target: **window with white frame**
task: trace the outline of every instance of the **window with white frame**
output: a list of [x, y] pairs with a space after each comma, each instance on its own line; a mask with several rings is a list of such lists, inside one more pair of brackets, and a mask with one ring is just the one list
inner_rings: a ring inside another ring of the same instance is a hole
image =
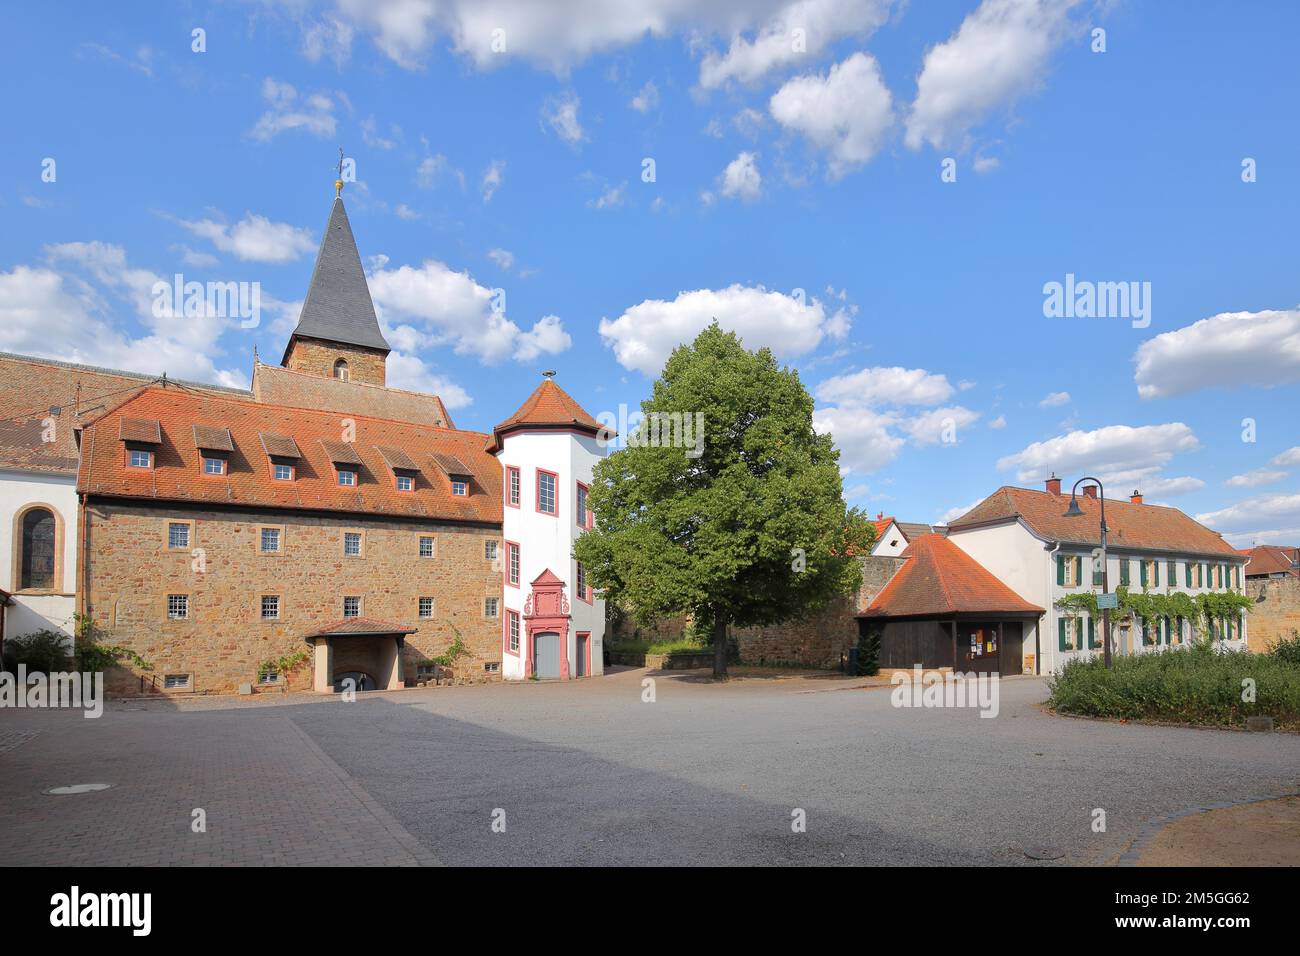
[[280, 599], [278, 595], [261, 595], [261, 618], [264, 620], [278, 620], [280, 616]]
[[349, 557], [360, 556], [362, 548], [362, 535], [358, 532], [344, 532], [344, 555]]
[[203, 461], [202, 470], [205, 475], [216, 476], [224, 475], [226, 472], [226, 458], [211, 456], [203, 456]]
[[169, 594], [167, 598], [167, 616], [169, 620], [183, 620], [188, 619], [189, 613], [189, 596], [186, 594]]
[[496, 618], [498, 615], [499, 599], [495, 597], [486, 597], [484, 600], [484, 616], [488, 618]]
[[433, 558], [435, 555], [435, 538], [432, 536], [420, 536], [418, 546], [418, 556], [421, 558]]
[[343, 618], [355, 618], [360, 616], [361, 604], [361, 598], [358, 596], [345, 596], [343, 599]]
[[557, 480], [556, 475], [539, 469], [537, 473], [538, 488], [537, 493], [537, 510], [542, 513], [555, 515], [557, 510], [556, 499], [556, 490]]
[[345, 486], [349, 487], [357, 485], [357, 472], [353, 469], [340, 468], [337, 472], [337, 481], [340, 486]]
[[413, 490], [414, 486], [414, 478], [408, 474], [397, 474], [395, 481], [397, 490], [403, 492], [409, 492]]
[[520, 469], [516, 467], [508, 467], [507, 472], [506, 493], [508, 505], [518, 507], [520, 503], [521, 495], [521, 476]]
[[188, 549], [190, 544], [190, 526], [188, 522], [171, 522], [168, 526], [168, 549]]
[[281, 529], [272, 527], [265, 527], [260, 529], [260, 551], [264, 553], [279, 553], [281, 549]]
[[516, 612], [508, 611], [508, 645], [510, 652], [518, 654], [520, 647], [520, 621], [519, 616]]
[[520, 549], [519, 545], [512, 543], [507, 543], [507, 582], [512, 585], [518, 586], [520, 582]]
[[575, 519], [577, 526], [586, 529], [591, 527], [591, 516], [588, 504], [588, 489], [583, 483], [577, 483], [576, 500], [576, 512]]
[[434, 600], [432, 597], [424, 596], [418, 598], [418, 616], [423, 619], [428, 619], [434, 617]]
[[292, 481], [294, 477], [294, 467], [286, 463], [275, 463], [273, 466], [273, 476], [275, 480], [282, 481]]
[[259, 684], [264, 685], [269, 685], [278, 684], [280, 680], [279, 672], [274, 670], [269, 670], [259, 674]]
[[453, 496], [468, 496], [468, 482], [462, 479], [451, 479], [451, 491]]
[[499, 553], [499, 542], [494, 539], [489, 539], [484, 542], [484, 554], [485, 560], [492, 561], [496, 561]]
[[588, 588], [587, 576], [585, 567], [582, 562], [576, 562], [577, 595], [580, 600], [587, 601], [592, 600]]
[[152, 467], [153, 455], [151, 451], [140, 449], [130, 449], [128, 455], [128, 463], [130, 467], [148, 469]]
[[182, 689], [188, 687], [190, 682], [188, 674], [167, 674], [164, 678], [164, 688], [169, 690]]

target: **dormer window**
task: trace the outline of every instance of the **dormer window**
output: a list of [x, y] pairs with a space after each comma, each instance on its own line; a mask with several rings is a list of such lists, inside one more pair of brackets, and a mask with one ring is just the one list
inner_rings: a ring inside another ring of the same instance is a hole
[[338, 486], [353, 487], [357, 485], [357, 470], [340, 466], [336, 470]]
[[472, 475], [468, 466], [460, 459], [450, 454], [435, 452], [432, 457], [436, 465], [447, 477], [451, 495], [458, 497], [465, 497], [469, 495], [469, 483]]
[[229, 428], [199, 424], [193, 424], [192, 431], [195, 447], [200, 453], [200, 472], [206, 476], [223, 476], [227, 474], [228, 456], [235, 450]]
[[295, 470], [293, 465], [285, 462], [272, 462], [273, 478], [278, 481], [283, 481], [292, 482], [294, 479], [294, 474]]
[[204, 455], [202, 459], [202, 473], [209, 476], [222, 476], [226, 474], [227, 460], [223, 457]]
[[143, 469], [151, 469], [153, 466], [153, 451], [145, 449], [134, 448], [127, 451], [127, 463], [129, 467]]
[[161, 433], [160, 424], [157, 419], [124, 418], [119, 421], [119, 439], [123, 442], [125, 450], [125, 462], [127, 467], [139, 469], [153, 469], [155, 461], [155, 448], [161, 444]]
[[338, 380], [346, 382], [349, 381], [349, 367], [346, 360], [341, 358], [335, 361], [333, 368], [333, 377]]
[[468, 496], [468, 482], [462, 479], [451, 479], [451, 491], [453, 496]]
[[395, 483], [396, 489], [400, 492], [411, 492], [414, 488], [414, 477], [409, 474], [398, 473], [395, 478]]

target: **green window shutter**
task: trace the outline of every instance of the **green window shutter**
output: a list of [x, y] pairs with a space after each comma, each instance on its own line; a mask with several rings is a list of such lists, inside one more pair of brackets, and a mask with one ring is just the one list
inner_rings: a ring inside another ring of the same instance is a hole
[[1064, 586], [1064, 556], [1058, 554], [1057, 557], [1056, 582], [1058, 586]]
[[1140, 585], [1145, 588], [1148, 584], [1148, 573], [1147, 562], [1144, 560], [1139, 560], [1139, 575]]
[[1153, 587], [1160, 587], [1160, 565], [1158, 561], [1152, 560], [1152, 569], [1154, 577], [1152, 584]]
[[1234, 638], [1233, 623], [1233, 618], [1229, 617], [1226, 620], [1226, 630], [1227, 640], [1232, 641]]
[[1185, 563], [1185, 570], [1186, 588], [1192, 588], [1192, 565], [1190, 561]]
[[1082, 558], [1078, 556], [1074, 557], [1075, 565], [1075, 582], [1076, 586], [1082, 586], [1083, 582], [1082, 567]]
[[1066, 618], [1062, 617], [1058, 619], [1058, 646], [1060, 651], [1064, 652], [1068, 649], [1067, 646]]
[[1129, 559], [1125, 558], [1120, 560], [1119, 564], [1120, 572], [1120, 585], [1127, 586], [1130, 582], [1130, 568]]
[[1091, 615], [1088, 619], [1087, 632], [1088, 645], [1090, 649], [1095, 649], [1099, 646], [1095, 637], [1095, 622]]
[[1240, 574], [1241, 570], [1240, 566], [1233, 566], [1233, 585], [1234, 589], [1240, 589]]

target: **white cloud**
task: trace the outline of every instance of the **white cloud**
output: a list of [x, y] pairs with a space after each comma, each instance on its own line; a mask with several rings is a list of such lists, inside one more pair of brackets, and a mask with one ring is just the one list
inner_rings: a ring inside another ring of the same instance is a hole
[[208, 240], [218, 251], [233, 255], [240, 260], [278, 264], [296, 260], [316, 249], [310, 230], [285, 223], [276, 223], [261, 215], [247, 213], [243, 219], [232, 225], [210, 219], [190, 221], [178, 219], [177, 223], [197, 237]]
[[1196, 519], [1207, 526], [1228, 536], [1243, 540], [1280, 540], [1300, 528], [1300, 494], [1275, 494], [1251, 497], [1219, 510], [1196, 514]]
[[416, 171], [416, 184], [423, 189], [432, 189], [445, 175], [450, 175], [457, 179], [462, 190], [465, 188], [465, 177], [463, 172], [451, 165], [447, 157], [441, 154], [425, 157], [418, 165]]
[[1295, 446], [1281, 453], [1271, 460], [1270, 464], [1278, 466], [1300, 466], [1300, 446]]
[[985, 0], [966, 18], [953, 36], [927, 50], [917, 82], [917, 95], [906, 121], [906, 144], [914, 150], [927, 143], [936, 148], [962, 145], [970, 130], [994, 109], [1011, 103], [1040, 84], [1050, 56], [1068, 34], [1068, 13], [1080, 0]]
[[1154, 480], [1158, 471], [1177, 454], [1198, 450], [1200, 444], [1191, 429], [1182, 422], [1143, 426], [1112, 425], [1091, 431], [1075, 431], [1040, 442], [1033, 443], [1017, 453], [998, 459], [998, 470], [1017, 469], [1017, 480], [1035, 483], [1054, 471], [1059, 475], [1090, 474], [1121, 484]]
[[[205, 315], [191, 317], [173, 316], [169, 306], [154, 316], [153, 284], [164, 281], [159, 274], [129, 265], [125, 251], [119, 246], [98, 242], [73, 242], [45, 247], [49, 266], [18, 265], [12, 272], [0, 272], [0, 349], [88, 364], [156, 374], [166, 371], [174, 377], [246, 388], [247, 376], [235, 369], [218, 369], [213, 360], [224, 353], [216, 342], [238, 320]], [[137, 336], [122, 330], [128, 315], [142, 330]]]
[[701, 60], [700, 85], [707, 90], [733, 82], [753, 84], [774, 70], [815, 57], [840, 37], [855, 35], [864, 38], [882, 25], [889, 16], [890, 0], [799, 0], [784, 5], [770, 21], [764, 22], [751, 39], [736, 33], [725, 53], [710, 52]]
[[832, 435], [841, 455], [841, 464], [854, 473], [872, 473], [894, 462], [907, 440], [893, 431], [899, 422], [899, 414], [892, 412], [879, 412], [868, 409], [844, 407], [829, 407], [815, 410], [813, 418], [814, 429], [820, 433]]
[[1003, 429], [1007, 426], [1007, 421], [1005, 415], [1000, 415], [988, 422], [988, 428], [998, 430]]
[[572, 344], [558, 317], [547, 315], [526, 332], [493, 305], [499, 300], [498, 291], [478, 284], [467, 272], [455, 272], [442, 262], [427, 260], [418, 267], [404, 265], [394, 269], [380, 268], [369, 276], [371, 293], [382, 321], [391, 329], [392, 341], [405, 352], [450, 345], [457, 354], [472, 354], [485, 364], [494, 364], [510, 357], [524, 362], [544, 353], [552, 354], [566, 349]]
[[979, 498], [966, 505], [950, 508], [941, 515], [933, 524], [949, 524], [967, 513], [982, 502], [985, 498]]
[[762, 179], [757, 166], [757, 156], [751, 152], [742, 152], [728, 164], [720, 178], [719, 190], [723, 196], [749, 201], [756, 200], [761, 194]]
[[490, 202], [496, 192], [503, 183], [505, 164], [504, 160], [493, 160], [483, 174], [481, 185], [483, 202]]
[[973, 169], [978, 174], [983, 174], [997, 169], [1000, 165], [1000, 161], [997, 157], [976, 156], [973, 161]]
[[811, 74], [791, 79], [772, 96], [769, 105], [772, 116], [782, 125], [801, 134], [817, 147], [828, 152], [828, 172], [832, 178], [838, 178], [868, 162], [882, 146], [886, 132], [893, 122], [892, 97], [883, 81], [877, 61], [865, 53], [857, 52], [832, 67], [826, 76]]
[[1044, 408], [1055, 407], [1067, 404], [1071, 401], [1071, 397], [1069, 393], [1064, 391], [1050, 393], [1038, 402], [1039, 406]]
[[515, 256], [510, 251], [500, 248], [494, 248], [488, 251], [487, 255], [497, 266], [503, 270], [508, 271], [512, 269], [515, 261]]
[[906, 425], [907, 432], [914, 444], [919, 446], [960, 441], [961, 432], [980, 418], [980, 413], [961, 406], [949, 406], [928, 411], [913, 418]]
[[1146, 499], [1155, 496], [1174, 496], [1199, 490], [1205, 487], [1205, 482], [1201, 479], [1190, 476], [1166, 477], [1155, 475], [1140, 475], [1134, 478], [1134, 484], [1138, 485], [1134, 490], [1140, 491]]
[[322, 93], [316, 93], [300, 99], [297, 89], [290, 84], [268, 77], [263, 81], [262, 95], [269, 106], [249, 133], [252, 138], [265, 142], [270, 140], [282, 132], [299, 129], [319, 137], [332, 137], [336, 129], [336, 120], [333, 113], [334, 105], [330, 97]]
[[615, 320], [600, 319], [599, 333], [622, 367], [641, 371], [650, 376], [656, 376], [674, 347], [692, 341], [714, 318], [724, 330], [735, 332], [750, 349], [768, 347], [781, 359], [811, 352], [826, 336], [843, 337], [849, 326], [853, 308], [843, 305], [832, 313], [814, 296], [806, 305], [797, 298], [763, 288], [734, 285], [719, 290], [703, 289], [679, 293], [673, 301], [649, 299], [629, 308]]
[[386, 381], [390, 387], [437, 395], [448, 409], [454, 410], [471, 404], [472, 399], [462, 387], [444, 376], [433, 373], [420, 357], [395, 350], [389, 353], [386, 363]]
[[1230, 388], [1245, 385], [1266, 387], [1300, 381], [1300, 309], [1221, 313], [1176, 330], [1160, 334], [1144, 342], [1137, 350], [1135, 379], [1140, 397], [1145, 399], [1171, 397], [1217, 386]]
[[641, 89], [630, 101], [631, 108], [642, 113], [647, 113], [657, 108], [660, 101], [659, 91], [653, 81], [647, 81]]
[[1246, 488], [1252, 488], [1274, 483], [1287, 477], [1288, 472], [1261, 468], [1233, 476], [1226, 480], [1224, 484], [1229, 487]]
[[420, 218], [420, 213], [410, 207], [404, 203], [399, 203], [394, 209], [394, 214], [399, 218], [406, 221], [413, 221]]
[[815, 393], [818, 400], [831, 404], [878, 405], [935, 405], [946, 401], [955, 391], [944, 374], [932, 373], [924, 369], [907, 369], [900, 367], [874, 367], [827, 379], [817, 386]]
[[578, 115], [580, 107], [580, 97], [571, 93], [565, 96], [548, 98], [542, 109], [542, 118], [545, 124], [563, 140], [571, 144], [577, 144], [583, 141], [586, 137]]
[[599, 210], [620, 208], [623, 204], [626, 183], [615, 186], [606, 187], [598, 197], [587, 202], [587, 207]]

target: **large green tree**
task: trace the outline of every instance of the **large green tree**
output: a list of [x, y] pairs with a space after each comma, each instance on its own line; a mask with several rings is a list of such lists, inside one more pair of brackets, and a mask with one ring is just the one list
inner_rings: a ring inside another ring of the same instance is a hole
[[[596, 587], [642, 620], [687, 613], [712, 633], [715, 677], [725, 677], [727, 627], [777, 623], [816, 609], [836, 596], [856, 591], [862, 572], [854, 556], [870, 549], [875, 529], [859, 511], [844, 506], [837, 453], [829, 436], [812, 430], [813, 401], [793, 369], [779, 367], [769, 350], [747, 351], [734, 334], [722, 331], [714, 322], [690, 344], [675, 348], [642, 411], [645, 417], [626, 445], [597, 464], [589, 500], [597, 519], [595, 528], [580, 537], [574, 550]], [[702, 441], [675, 428], [677, 420], [696, 422], [702, 414]], [[663, 432], [693, 440], [671, 443]]]

